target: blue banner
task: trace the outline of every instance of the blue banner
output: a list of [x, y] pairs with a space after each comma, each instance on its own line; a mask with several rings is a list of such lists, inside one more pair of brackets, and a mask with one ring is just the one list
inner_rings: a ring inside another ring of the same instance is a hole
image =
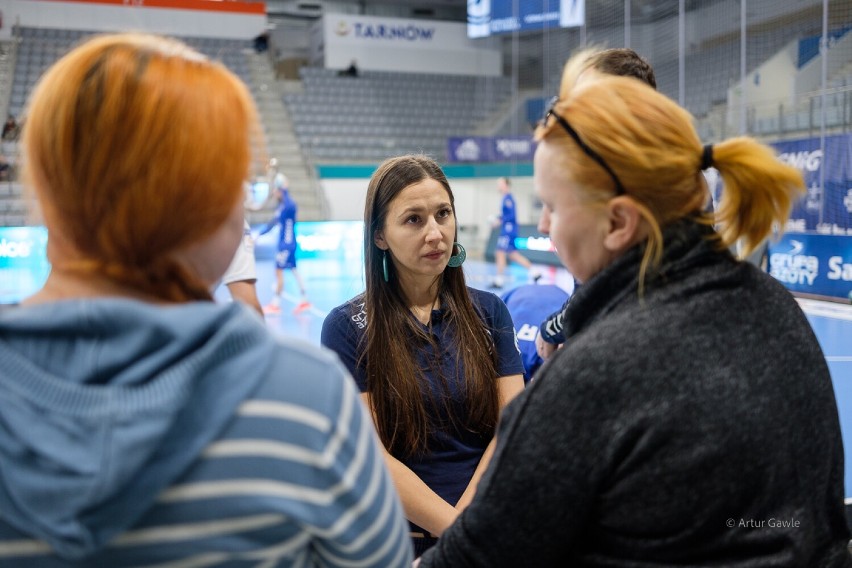
[[482, 163], [495, 162], [532, 162], [535, 151], [537, 145], [530, 136], [513, 136], [509, 137], [454, 137], [448, 139], [447, 154], [447, 161], [452, 163], [463, 162], [478, 162]]
[[468, 36], [474, 38], [517, 31], [539, 30], [554, 27], [577, 27], [585, 25], [585, 0], [468, 0], [467, 5], [468, 27]]
[[[803, 174], [807, 190], [806, 195], [794, 205], [786, 230], [793, 232], [814, 232], [830, 235], [852, 235], [852, 135], [826, 136], [824, 152], [820, 147], [820, 138], [814, 138], [773, 143], [781, 161], [799, 169]], [[824, 185], [821, 191], [820, 176], [823, 169]]]
[[15, 304], [34, 293], [41, 288], [51, 268], [46, 258], [47, 232], [44, 227], [0, 227], [0, 304]]
[[841, 236], [810, 234], [795, 234], [787, 233], [777, 243], [770, 242], [768, 253], [770, 274], [785, 285], [789, 290], [817, 296], [835, 298], [843, 300], [852, 300], [852, 236]]

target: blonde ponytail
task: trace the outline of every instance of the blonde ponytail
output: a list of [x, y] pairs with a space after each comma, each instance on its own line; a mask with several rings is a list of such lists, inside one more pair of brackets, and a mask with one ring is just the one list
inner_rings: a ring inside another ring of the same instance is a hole
[[772, 149], [748, 137], [739, 137], [724, 141], [713, 146], [713, 164], [720, 173], [724, 186], [718, 208], [715, 213], [715, 220], [722, 244], [728, 248], [741, 239], [743, 256], [749, 255], [772, 231], [775, 224], [782, 226], [789, 216], [793, 203], [805, 190], [804, 180], [798, 170], [777, 160]]

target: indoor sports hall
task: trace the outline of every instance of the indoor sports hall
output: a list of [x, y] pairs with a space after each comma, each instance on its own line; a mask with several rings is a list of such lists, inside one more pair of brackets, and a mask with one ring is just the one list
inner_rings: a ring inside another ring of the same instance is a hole
[[[467, 252], [462, 269], [468, 286], [502, 297], [518, 287], [555, 286], [572, 296], [578, 286], [539, 223], [546, 211], [534, 182], [535, 130], [554, 108], [566, 61], [580, 49], [630, 48], [654, 70], [656, 90], [689, 111], [702, 144], [711, 145], [736, 137], [750, 137], [771, 147], [777, 159], [800, 172], [805, 188], [784, 225], [745, 260], [778, 280], [795, 297], [824, 353], [836, 399], [845, 456], [844, 493], [847, 519], [852, 527], [852, 0], [135, 0], [0, 0], [0, 113], [6, 120], [0, 142], [0, 317], [14, 314], [45, 282], [52, 269], [47, 257], [49, 234], [26, 175], [23, 142], [30, 98], [47, 70], [82, 42], [101, 33], [139, 31], [177, 38], [212, 60], [220, 62], [246, 85], [258, 112], [259, 128], [252, 141], [251, 167], [244, 181], [246, 230], [243, 243], [254, 259], [256, 297], [269, 333], [320, 346], [323, 323], [334, 309], [365, 290], [364, 217], [370, 179], [385, 159], [406, 154], [427, 155], [439, 163], [454, 192], [458, 240]], [[705, 168], [706, 211], [719, 207], [725, 188], [718, 170]], [[517, 341], [535, 343], [539, 328], [516, 324]], [[213, 301], [224, 304], [234, 301], [227, 285], [213, 287]], [[509, 197], [512, 217], [508, 257], [503, 246]], [[282, 261], [283, 242], [289, 230], [289, 257]], [[541, 318], [561, 312], [560, 303]], [[0, 538], [0, 568], [5, 565]]]

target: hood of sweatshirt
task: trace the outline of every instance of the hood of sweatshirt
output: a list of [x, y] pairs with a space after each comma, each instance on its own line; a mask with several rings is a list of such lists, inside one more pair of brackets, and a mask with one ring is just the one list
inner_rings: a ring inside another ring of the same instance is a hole
[[223, 306], [204, 301], [163, 307], [120, 298], [66, 301], [12, 309], [0, 315], [0, 517], [20, 531], [48, 543], [61, 557], [82, 558], [103, 547], [112, 538], [133, 525], [151, 505], [160, 492], [181, 476], [230, 420], [236, 407], [254, 391], [267, 372], [275, 342], [257, 317], [238, 304]]

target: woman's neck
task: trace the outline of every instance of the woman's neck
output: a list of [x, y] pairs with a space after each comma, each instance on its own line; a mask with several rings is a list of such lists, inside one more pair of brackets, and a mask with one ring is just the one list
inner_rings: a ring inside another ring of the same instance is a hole
[[432, 311], [440, 307], [440, 301], [438, 296], [436, 296], [431, 303], [425, 304], [418, 304], [409, 306], [410, 311], [415, 317], [419, 321], [424, 324], [428, 324], [431, 320], [432, 316]]
[[420, 322], [427, 324], [431, 319], [431, 312], [436, 309], [440, 308], [439, 283], [439, 279], [432, 279], [427, 282], [401, 282], [403, 294], [406, 299], [409, 309]]

